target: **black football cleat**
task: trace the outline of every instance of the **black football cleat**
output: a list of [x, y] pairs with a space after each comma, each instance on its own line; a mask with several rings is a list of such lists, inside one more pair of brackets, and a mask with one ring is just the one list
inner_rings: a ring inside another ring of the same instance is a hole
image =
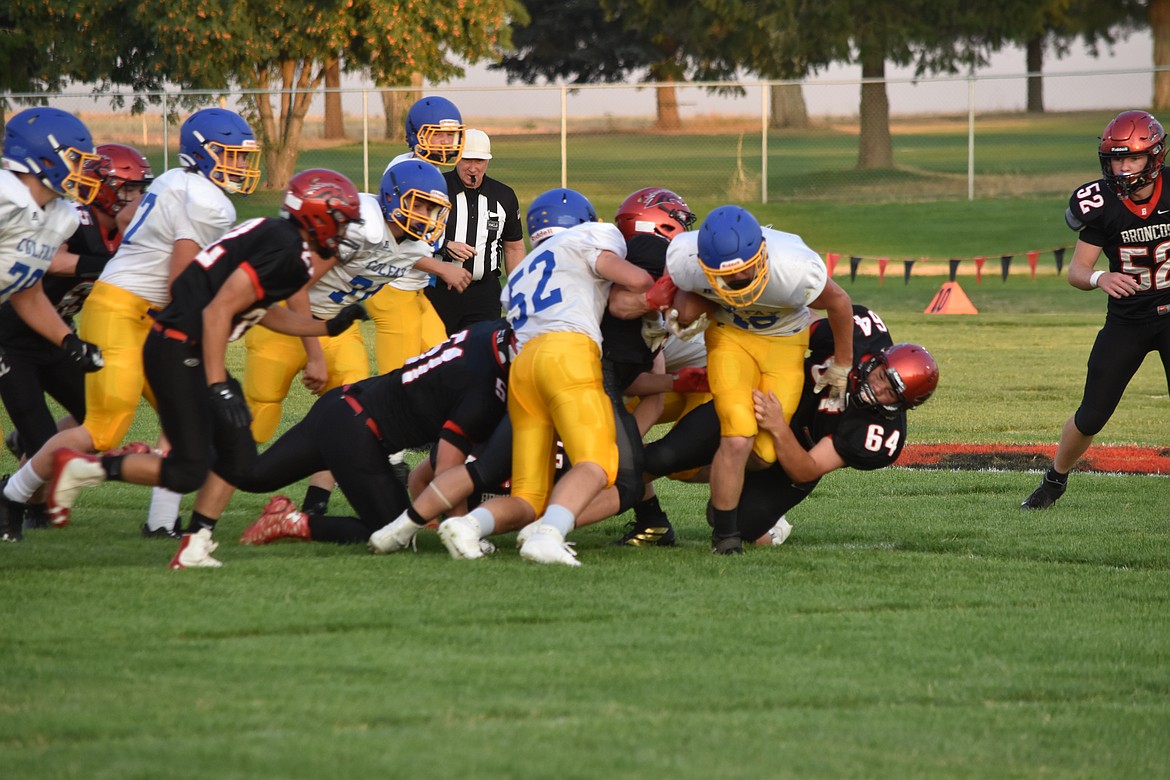
[[648, 523], [642, 523], [635, 520], [626, 523], [627, 532], [621, 537], [610, 543], [615, 546], [649, 547], [654, 546], [665, 547], [674, 546], [676, 541], [675, 532], [666, 515], [661, 516]]
[[1067, 484], [1050, 480], [1046, 474], [1037, 488], [1020, 506], [1021, 509], [1034, 510], [1051, 508], [1067, 489]]
[[726, 536], [720, 536], [712, 534], [712, 553], [718, 555], [740, 555], [744, 554], [744, 550], [741, 537], [737, 534]]

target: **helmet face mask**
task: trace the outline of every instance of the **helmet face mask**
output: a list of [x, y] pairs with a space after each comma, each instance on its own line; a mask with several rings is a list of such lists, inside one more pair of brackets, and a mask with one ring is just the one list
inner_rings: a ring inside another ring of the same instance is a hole
[[697, 243], [700, 266], [711, 288], [722, 301], [732, 307], [748, 307], [755, 303], [762, 295], [769, 279], [768, 252], [759, 223], [748, 211], [736, 206], [723, 206], [710, 213], [700, 228]]
[[451, 206], [444, 178], [433, 166], [420, 160], [407, 160], [392, 166], [382, 177], [379, 194], [379, 201], [383, 215], [388, 222], [396, 225], [412, 238], [432, 244], [443, 235]]
[[[867, 356], [850, 374], [848, 391], [850, 403], [876, 409], [890, 417], [919, 406], [931, 397], [938, 384], [938, 367], [933, 357], [921, 346], [910, 343], [901, 343], [889, 347], [875, 355]], [[882, 404], [879, 398], [884, 388], [875, 387], [877, 377], [884, 377], [896, 400], [889, 404]], [[881, 373], [874, 374], [880, 367]]]
[[[1100, 139], [1098, 154], [1104, 180], [1119, 198], [1127, 199], [1134, 192], [1152, 184], [1160, 175], [1166, 154], [1166, 136], [1161, 124], [1151, 115], [1145, 111], [1129, 110], [1121, 113], [1107, 125]], [[1147, 157], [1146, 163], [1140, 171], [1127, 173], [1113, 172], [1113, 160], [1139, 156]]]
[[119, 213], [145, 191], [154, 178], [149, 161], [135, 148], [119, 144], [103, 144], [96, 148], [97, 159], [87, 167], [87, 171], [101, 182], [99, 189], [93, 203], [94, 208], [112, 217]]
[[574, 190], [563, 188], [557, 188], [538, 195], [532, 202], [527, 212], [526, 219], [530, 239], [534, 246], [556, 234], [582, 223], [599, 221], [596, 211], [587, 198]]
[[333, 257], [344, 242], [344, 231], [349, 224], [361, 224], [360, 201], [356, 187], [347, 177], [328, 169], [308, 169], [293, 176], [285, 193], [281, 214], [307, 231], [317, 245], [320, 256], [327, 258]]
[[90, 133], [81, 121], [64, 111], [50, 107], [29, 108], [13, 116], [5, 126], [3, 161], [6, 169], [19, 173], [32, 173], [47, 187], [58, 195], [71, 198], [83, 204], [90, 204], [97, 195], [101, 181], [86, 169], [98, 160]]
[[226, 192], [245, 195], [254, 192], [260, 180], [260, 148], [256, 143], [251, 128], [244, 119], [234, 112], [225, 109], [207, 108], [192, 114], [183, 124], [180, 135], [180, 159], [182, 164], [199, 172]]
[[436, 165], [454, 166], [461, 157], [464, 146], [465, 129], [460, 112], [452, 102], [444, 98], [435, 96], [421, 99], [412, 105], [407, 114], [405, 124], [407, 145], [415, 153], [416, 157]]
[[675, 235], [689, 229], [694, 225], [696, 218], [682, 198], [672, 191], [657, 187], [649, 187], [637, 191], [628, 196], [618, 208], [614, 222], [627, 240], [640, 233], [653, 234], [669, 240]]

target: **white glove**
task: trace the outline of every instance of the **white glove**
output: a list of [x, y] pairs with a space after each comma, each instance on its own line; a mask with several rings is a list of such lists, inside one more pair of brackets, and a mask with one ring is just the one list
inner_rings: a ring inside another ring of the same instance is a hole
[[641, 335], [648, 349], [652, 352], [657, 352], [667, 337], [668, 332], [662, 321], [662, 317], [656, 312], [650, 312], [642, 317]]
[[825, 363], [814, 367], [813, 373], [815, 378], [813, 392], [820, 393], [826, 386], [830, 388], [828, 396], [830, 400], [842, 402], [845, 398], [850, 370], [848, 366], [842, 366], [835, 363], [831, 356]]
[[665, 327], [674, 336], [684, 341], [689, 341], [707, 329], [710, 323], [705, 312], [700, 314], [692, 323], [684, 327], [679, 324], [679, 310], [671, 308], [667, 313], [665, 320]]

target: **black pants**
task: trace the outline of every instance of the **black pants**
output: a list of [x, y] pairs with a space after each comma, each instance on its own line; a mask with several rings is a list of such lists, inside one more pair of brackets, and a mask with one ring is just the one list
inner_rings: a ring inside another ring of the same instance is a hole
[[1126, 388], [1144, 361], [1147, 354], [1152, 351], [1158, 352], [1165, 372], [1168, 390], [1170, 390], [1170, 313], [1151, 324], [1124, 324], [1107, 321], [1098, 334], [1088, 360], [1088, 369], [1082, 401], [1075, 415], [1075, 425], [1081, 433], [1091, 436], [1102, 430], [1116, 409]]
[[344, 397], [343, 388], [334, 388], [317, 400], [303, 419], [295, 425], [262, 453], [249, 473], [235, 484], [244, 491], [258, 493], [275, 491], [323, 470], [330, 470], [358, 517], [310, 517], [310, 533], [313, 540], [346, 543], [364, 543], [372, 533], [393, 520], [410, 505], [409, 498], [404, 487], [394, 474], [388, 460], [388, 452], [403, 449], [396, 443], [383, 443], [367, 424], [367, 416], [356, 411]]
[[43, 351], [6, 350], [5, 360], [11, 369], [0, 378], [0, 397], [19, 435], [24, 452], [31, 457], [57, 432], [56, 421], [46, 401], [46, 394], [54, 399], [80, 424], [85, 418], [84, 372], [63, 350], [45, 341]]
[[[172, 448], [163, 461], [160, 485], [179, 494], [198, 490], [211, 470], [232, 485], [250, 471], [256, 459], [256, 446], [248, 427], [232, 427], [220, 421], [212, 411], [200, 346], [196, 344], [177, 340], [152, 330], [148, 335], [143, 350], [145, 376], [155, 394], [161, 427]], [[243, 393], [236, 382], [236, 392]]]
[[[720, 427], [713, 402], [707, 402], [686, 415], [662, 438], [647, 445], [645, 455], [646, 471], [657, 477], [701, 467], [711, 463], [720, 443]], [[780, 517], [807, 497], [819, 481], [800, 484], [794, 483], [777, 463], [764, 470], [746, 472], [738, 508], [737, 520], [740, 536], [745, 539], [755, 539], [772, 527]]]
[[450, 289], [440, 279], [435, 286], [426, 288], [425, 294], [442, 320], [448, 336], [464, 329], [475, 323], [500, 319], [502, 309], [500, 301], [501, 288], [498, 278], [492, 274], [472, 283], [461, 293]]

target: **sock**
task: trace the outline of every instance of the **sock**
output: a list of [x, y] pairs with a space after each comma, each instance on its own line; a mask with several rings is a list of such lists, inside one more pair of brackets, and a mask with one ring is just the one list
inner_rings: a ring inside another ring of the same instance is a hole
[[638, 525], [644, 526], [655, 525], [660, 525], [664, 523], [670, 524], [660, 505], [658, 497], [655, 495], [649, 498], [639, 502], [633, 506], [633, 508]]
[[161, 487], [153, 487], [152, 492], [151, 502], [148, 514], [147, 523], [148, 530], [153, 531], [163, 528], [174, 528], [178, 523], [182, 495]]
[[575, 514], [562, 505], [556, 504], [550, 504], [547, 508], [544, 515], [540, 518], [541, 523], [550, 525], [557, 529], [564, 537], [575, 527]]
[[495, 519], [489, 510], [483, 507], [476, 507], [467, 517], [475, 520], [479, 525], [481, 539], [494, 533], [495, 525]]
[[101, 466], [106, 475], [107, 479], [117, 481], [121, 480], [121, 475], [122, 465], [125, 455], [103, 455], [100, 460]]
[[18, 503], [26, 504], [36, 491], [42, 487], [46, 481], [38, 476], [31, 466], [31, 460], [19, 468], [8, 480], [3, 492], [5, 497]]
[[195, 533], [205, 528], [213, 532], [218, 519], [209, 518], [193, 510], [189, 525], [185, 532], [188, 533]]
[[737, 509], [721, 510], [715, 508], [712, 504], [708, 503], [708, 519], [713, 528], [713, 534], [717, 537], [739, 536]]
[[329, 502], [331, 495], [331, 491], [319, 486], [309, 485], [306, 491], [304, 499], [300, 510], [307, 514], [324, 515], [327, 511]]
[[1055, 466], [1049, 468], [1045, 475], [1045, 479], [1051, 482], [1063, 485], [1067, 484], [1068, 473], [1061, 473], [1055, 470]]
[[412, 506], [406, 509], [403, 514], [408, 517], [409, 520], [415, 524], [421, 526], [425, 525], [426, 521]]

